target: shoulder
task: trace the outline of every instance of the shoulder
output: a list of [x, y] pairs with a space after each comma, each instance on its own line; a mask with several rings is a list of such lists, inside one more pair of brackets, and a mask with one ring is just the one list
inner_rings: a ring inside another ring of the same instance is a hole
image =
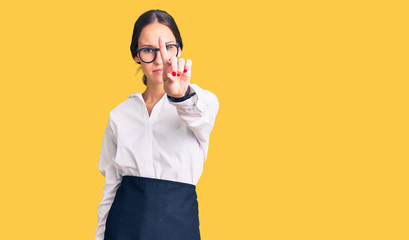
[[112, 120], [115, 120], [122, 117], [123, 115], [128, 113], [133, 109], [134, 105], [133, 106], [136, 97], [141, 93], [139, 92], [135, 93], [133, 93], [129, 95], [126, 99], [121, 102], [110, 111], [109, 115]]
[[196, 84], [191, 83], [190, 85], [198, 95], [202, 95], [204, 97], [208, 98], [213, 101], [218, 102], [218, 98], [217, 97], [214, 93], [209, 90], [201, 88], [201, 87]]
[[219, 101], [216, 95], [212, 92], [210, 90], [204, 89], [195, 84], [190, 83], [191, 87], [193, 88], [196, 93], [197, 97], [197, 103], [200, 107], [201, 106], [205, 105], [210, 107], [211, 108], [215, 109], [216, 113], [218, 111], [219, 107]]

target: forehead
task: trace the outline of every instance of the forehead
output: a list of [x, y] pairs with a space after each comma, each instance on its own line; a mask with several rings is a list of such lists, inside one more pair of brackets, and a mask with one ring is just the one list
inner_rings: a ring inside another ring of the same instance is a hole
[[153, 23], [146, 25], [142, 30], [138, 40], [138, 46], [145, 45], [150, 45], [159, 47], [158, 46], [158, 42], [159, 36], [162, 36], [165, 42], [169, 42], [172, 41], [176, 42], [176, 40], [170, 28], [163, 24], [157, 22], [153, 22]]

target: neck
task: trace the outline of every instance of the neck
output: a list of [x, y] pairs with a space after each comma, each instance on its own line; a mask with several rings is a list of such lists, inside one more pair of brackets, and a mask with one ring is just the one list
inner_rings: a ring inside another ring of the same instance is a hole
[[163, 84], [153, 84], [149, 82], [151, 81], [147, 81], [147, 85], [146, 89], [142, 95], [146, 103], [147, 102], [152, 102], [156, 103], [157, 102], [162, 98], [165, 93], [164, 89], [163, 88]]

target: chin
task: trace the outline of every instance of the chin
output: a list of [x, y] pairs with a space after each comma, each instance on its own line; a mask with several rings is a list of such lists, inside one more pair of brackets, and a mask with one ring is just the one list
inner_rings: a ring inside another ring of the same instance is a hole
[[162, 76], [155, 76], [157, 77], [149, 78], [148, 77], [148, 81], [154, 84], [163, 84], [163, 80]]

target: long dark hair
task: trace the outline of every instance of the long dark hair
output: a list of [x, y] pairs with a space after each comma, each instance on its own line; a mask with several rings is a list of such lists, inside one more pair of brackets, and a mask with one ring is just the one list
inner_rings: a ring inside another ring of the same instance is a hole
[[[138, 48], [138, 40], [143, 28], [147, 25], [156, 21], [169, 27], [176, 39], [176, 42], [180, 45], [180, 49], [183, 50], [183, 45], [181, 36], [178, 28], [172, 16], [165, 11], [157, 9], [158, 10], [151, 10], [144, 13], [139, 17], [135, 23], [130, 48], [133, 60], [136, 55], [136, 51]], [[147, 79], [145, 75], [142, 78], [144, 85], [147, 85]], [[138, 64], [142, 64], [139, 61]]]

